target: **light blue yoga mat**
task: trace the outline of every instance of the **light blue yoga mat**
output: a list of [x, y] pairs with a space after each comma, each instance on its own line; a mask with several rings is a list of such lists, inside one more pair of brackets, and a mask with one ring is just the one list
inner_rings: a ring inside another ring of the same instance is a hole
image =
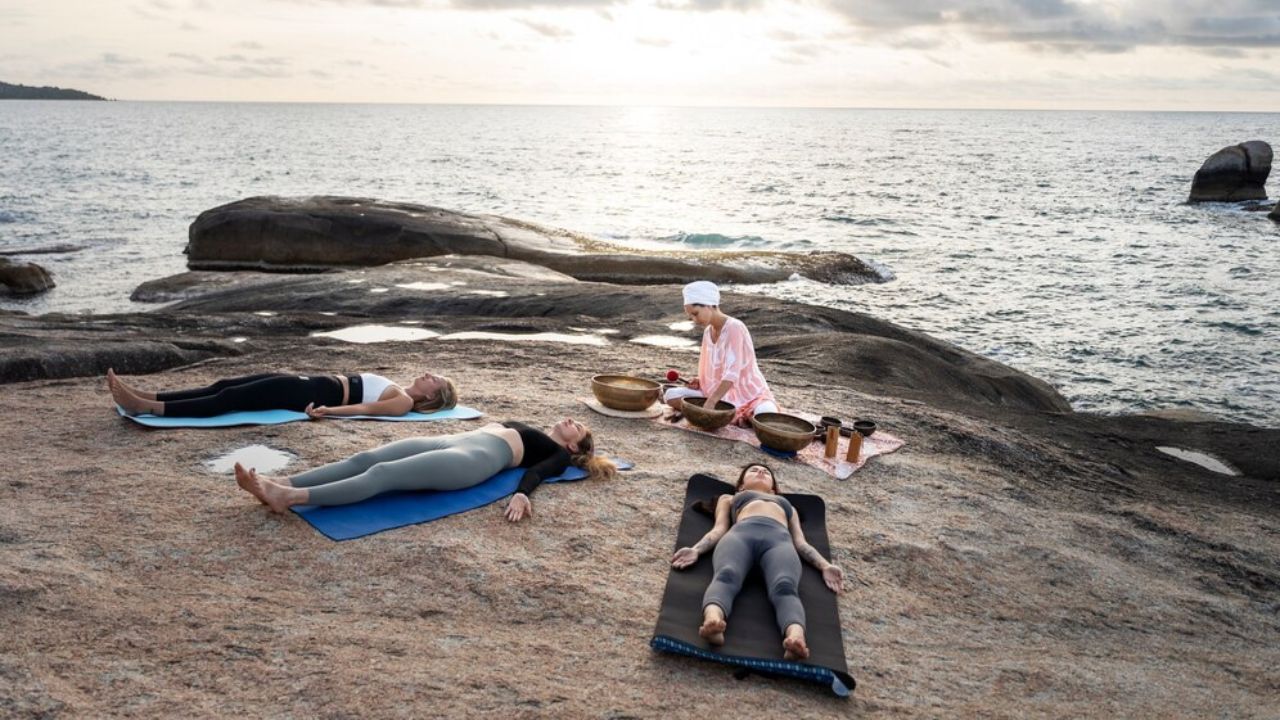
[[[241, 411], [209, 417], [174, 417], [147, 415], [129, 416], [117, 405], [117, 413], [142, 425], [155, 428], [217, 428], [247, 425], [271, 425], [310, 420], [309, 416], [302, 412], [283, 410]], [[403, 422], [413, 422], [447, 420], [468, 420], [483, 417], [482, 413], [476, 409], [464, 406], [457, 406], [451, 409], [429, 413], [410, 412], [401, 416], [374, 416], [364, 415], [327, 417], [323, 420], [369, 420]]]
[[[336, 541], [348, 540], [403, 526], [428, 522], [490, 504], [514, 493], [524, 472], [522, 468], [510, 468], [477, 485], [453, 491], [428, 491], [387, 493], [354, 504], [334, 506], [295, 506], [292, 510], [325, 536]], [[543, 484], [581, 480], [589, 475], [584, 470], [572, 466], [559, 476], [545, 480]], [[613, 458], [621, 471], [635, 467], [631, 462]]]

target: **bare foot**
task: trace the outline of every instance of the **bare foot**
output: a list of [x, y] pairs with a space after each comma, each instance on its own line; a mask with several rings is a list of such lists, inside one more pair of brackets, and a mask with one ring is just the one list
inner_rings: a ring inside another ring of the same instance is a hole
[[136, 397], [149, 401], [156, 401], [156, 393], [144, 391], [140, 390], [128, 383], [118, 376], [114, 375], [113, 371], [109, 371], [115, 382], [124, 388], [127, 392]]
[[244, 468], [242, 464], [238, 462], [234, 466], [234, 474], [239, 487], [252, 495], [257, 499], [264, 504], [267, 502], [263, 496], [260, 486], [260, 480], [248, 470]]
[[254, 469], [250, 469], [249, 476], [257, 486], [261, 494], [257, 496], [265, 502], [273, 513], [284, 513], [293, 505], [303, 503], [303, 498], [299, 497], [299, 493], [305, 494], [305, 490], [300, 491], [294, 488], [277, 484], [259, 477]]
[[719, 646], [724, 644], [725, 640], [724, 636], [727, 625], [722, 611], [718, 606], [710, 605], [704, 611], [704, 620], [699, 630], [699, 635], [713, 645]]
[[126, 387], [110, 368], [107, 372], [108, 386], [114, 401], [129, 415], [135, 415], [154, 412], [153, 406], [159, 403], [149, 402], [130, 393]]
[[798, 624], [792, 624], [787, 629], [786, 635], [783, 641], [784, 653], [784, 659], [789, 660], [804, 660], [808, 658], [810, 653], [806, 643], [804, 631], [803, 627]]

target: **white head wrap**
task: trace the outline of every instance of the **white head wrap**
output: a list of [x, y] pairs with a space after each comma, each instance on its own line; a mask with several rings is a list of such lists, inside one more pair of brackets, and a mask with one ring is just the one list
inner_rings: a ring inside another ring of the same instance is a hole
[[718, 287], [710, 281], [695, 281], [684, 286], [683, 291], [684, 304], [691, 305], [719, 306], [720, 302], [720, 293]]

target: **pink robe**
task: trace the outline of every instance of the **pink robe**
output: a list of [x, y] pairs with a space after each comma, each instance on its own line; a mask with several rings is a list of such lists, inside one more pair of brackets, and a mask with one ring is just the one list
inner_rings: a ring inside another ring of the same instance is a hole
[[698, 377], [701, 392], [709, 397], [724, 379], [734, 383], [722, 399], [737, 407], [735, 421], [751, 417], [753, 408], [759, 403], [767, 400], [776, 401], [758, 366], [753, 343], [748, 329], [740, 320], [730, 317], [722, 328], [717, 342], [712, 341], [712, 329], [709, 325], [704, 331], [701, 348]]

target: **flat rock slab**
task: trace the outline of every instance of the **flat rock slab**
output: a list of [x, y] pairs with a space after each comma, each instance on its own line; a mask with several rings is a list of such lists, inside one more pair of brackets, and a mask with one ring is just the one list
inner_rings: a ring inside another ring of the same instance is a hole
[[492, 256], [526, 261], [584, 280], [630, 284], [666, 283], [706, 279], [718, 282], [755, 283], [779, 282], [797, 274], [823, 283], [854, 284], [883, 281], [882, 276], [860, 259], [844, 253], [721, 252], [713, 253], [639, 251], [612, 245], [576, 233], [494, 215], [470, 215], [434, 207], [372, 199], [331, 196], [306, 197], [252, 197], [202, 212], [189, 229], [188, 266], [194, 270], [259, 270], [301, 272], [337, 267], [380, 265], [399, 260], [451, 254]]

